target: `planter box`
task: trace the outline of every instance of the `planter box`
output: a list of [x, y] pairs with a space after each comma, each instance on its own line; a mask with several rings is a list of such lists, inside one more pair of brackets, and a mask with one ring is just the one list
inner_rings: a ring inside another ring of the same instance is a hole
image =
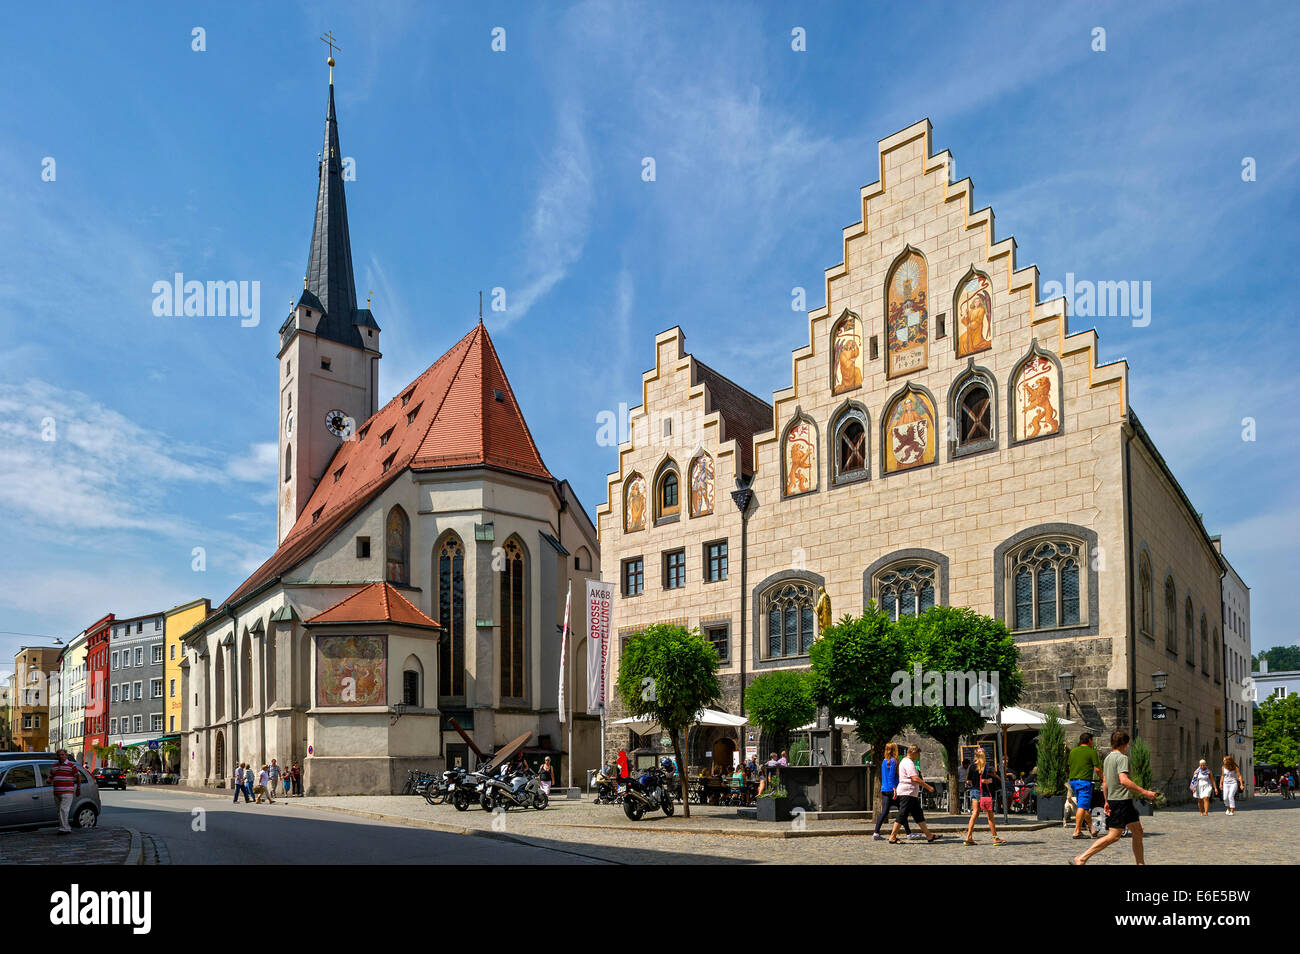
[[1065, 805], [1066, 799], [1064, 795], [1051, 796], [1039, 795], [1037, 799], [1037, 805], [1036, 816], [1039, 821], [1062, 822], [1064, 818]]
[[757, 807], [757, 821], [782, 822], [791, 820], [792, 798], [774, 798], [764, 797], [754, 800]]

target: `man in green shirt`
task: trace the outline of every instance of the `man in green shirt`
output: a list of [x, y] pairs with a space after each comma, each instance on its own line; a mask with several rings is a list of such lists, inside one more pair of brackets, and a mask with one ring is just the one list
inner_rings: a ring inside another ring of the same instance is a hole
[[1069, 752], [1068, 759], [1069, 785], [1077, 805], [1076, 820], [1073, 838], [1077, 839], [1090, 836], [1083, 834], [1084, 825], [1091, 820], [1092, 787], [1094, 780], [1100, 780], [1102, 764], [1093, 744], [1093, 735], [1086, 730], [1080, 734], [1080, 743]]
[[1127, 732], [1116, 729], [1111, 738], [1112, 749], [1103, 763], [1103, 790], [1107, 820], [1107, 834], [1095, 842], [1081, 855], [1071, 860], [1072, 865], [1084, 865], [1089, 858], [1119, 840], [1126, 827], [1132, 838], [1135, 861], [1137, 865], [1144, 865], [1143, 842], [1143, 831], [1133, 799], [1134, 794], [1149, 799], [1155, 798], [1156, 793], [1142, 788], [1130, 779], [1128, 751], [1130, 738]]

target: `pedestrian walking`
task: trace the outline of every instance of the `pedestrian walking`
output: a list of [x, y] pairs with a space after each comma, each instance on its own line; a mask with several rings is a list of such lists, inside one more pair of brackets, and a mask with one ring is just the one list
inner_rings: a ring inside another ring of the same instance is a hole
[[296, 797], [302, 797], [303, 793], [302, 782], [302, 769], [298, 763], [294, 762], [291, 767], [290, 771], [292, 782], [293, 795]]
[[899, 763], [899, 778], [895, 790], [898, 797], [898, 812], [888, 840], [890, 844], [900, 844], [897, 836], [900, 829], [910, 818], [916, 821], [918, 826], [928, 842], [933, 842], [939, 839], [939, 835], [930, 832], [925, 822], [920, 800], [920, 788], [924, 787], [933, 794], [934, 788], [923, 780], [916, 765], [920, 753], [919, 746], [911, 745], [907, 751], [907, 756]]
[[[880, 829], [891, 807], [896, 805], [896, 788], [898, 783], [899, 761], [897, 757], [897, 745], [891, 741], [886, 745], [881, 767], [881, 809], [877, 817], [872, 840], [883, 840]], [[911, 832], [906, 820], [902, 819], [903, 832], [910, 837]]]
[[1118, 841], [1127, 829], [1131, 837], [1135, 864], [1144, 865], [1143, 830], [1134, 801], [1134, 795], [1153, 800], [1157, 793], [1145, 790], [1131, 780], [1128, 752], [1130, 741], [1129, 733], [1117, 729], [1111, 736], [1111, 749], [1103, 763], [1103, 795], [1108, 829], [1105, 836], [1096, 840], [1084, 853], [1070, 860], [1071, 865], [1084, 865], [1094, 855]]
[[1230, 816], [1235, 814], [1235, 799], [1238, 791], [1244, 790], [1244, 785], [1239, 768], [1232, 757], [1229, 755], [1224, 757], [1220, 779], [1220, 788], [1225, 805], [1225, 813]]
[[244, 763], [240, 763], [236, 766], [234, 778], [234, 790], [232, 799], [232, 803], [238, 804], [240, 795], [242, 794], [246, 803], [251, 801], [248, 788], [246, 784], [246, 777], [247, 773]]
[[1004, 845], [1005, 841], [998, 836], [994, 816], [993, 784], [999, 779], [999, 774], [987, 765], [987, 757], [982, 747], [975, 752], [973, 764], [967, 770], [967, 783], [971, 790], [972, 808], [965, 839], [963, 844], [969, 846], [977, 844], [973, 838], [974, 827], [982, 811], [986, 814], [994, 846]]
[[544, 794], [549, 796], [554, 775], [551, 759], [548, 755], [544, 760], [538, 774], [539, 786]]
[[1208, 769], [1206, 760], [1202, 758], [1190, 781], [1190, 789], [1200, 808], [1201, 817], [1208, 817], [1211, 795], [1217, 792], [1212, 773]]
[[69, 817], [74, 799], [81, 795], [81, 773], [74, 761], [70, 759], [66, 750], [61, 748], [56, 753], [58, 760], [56, 764], [45, 772], [53, 788], [53, 793], [57, 803], [59, 823], [58, 833], [63, 836], [72, 832]]
[[288, 770], [285, 770], [282, 775], [281, 779], [281, 783], [283, 787], [283, 795], [286, 799], [290, 796], [291, 784], [291, 778]]
[[267, 796], [267, 785], [269, 777], [268, 767], [264, 764], [256, 776], [256, 784], [253, 790], [256, 797], [254, 803], [261, 804], [265, 796]]
[[242, 763], [244, 767], [244, 784], [246, 792], [251, 799], [255, 783], [255, 772], [252, 766], [247, 763]]
[[[269, 782], [268, 793], [275, 793], [279, 788], [282, 771], [281, 767], [277, 765], [277, 760], [273, 758], [270, 763], [269, 770]], [[270, 800], [275, 801], [272, 797]]]
[[[1091, 805], [1094, 780], [1101, 780], [1102, 762], [1095, 749], [1093, 734], [1085, 730], [1080, 735], [1078, 745], [1071, 749], [1068, 755], [1068, 771], [1069, 785], [1073, 793], [1077, 807], [1073, 839], [1091, 837]], [[1084, 825], [1088, 825], [1088, 833], [1084, 832]]]

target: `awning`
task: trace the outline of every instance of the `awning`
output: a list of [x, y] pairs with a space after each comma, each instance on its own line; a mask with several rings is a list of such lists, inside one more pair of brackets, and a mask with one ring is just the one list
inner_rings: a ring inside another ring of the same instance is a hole
[[[1002, 729], [1011, 730], [1033, 730], [1040, 729], [1046, 722], [1047, 718], [1045, 714], [1037, 711], [1019, 707], [1007, 707], [1001, 710], [1000, 725]], [[1000, 724], [990, 721], [984, 727], [979, 734], [995, 733]], [[1060, 725], [1074, 725], [1074, 721], [1057, 717]]]
[[[707, 726], [739, 727], [747, 724], [747, 718], [733, 715], [722, 711], [706, 708], [697, 712], [692, 724]], [[643, 735], [652, 735], [663, 731], [656, 721], [648, 717], [634, 717], [615, 721], [610, 725], [627, 727], [633, 731]]]
[[[840, 729], [856, 728], [858, 724], [855, 720], [850, 719], [846, 717], [836, 717], [834, 721], [834, 727]], [[798, 727], [795, 731], [803, 732], [817, 729], [817, 723], [813, 722], [803, 726]]]

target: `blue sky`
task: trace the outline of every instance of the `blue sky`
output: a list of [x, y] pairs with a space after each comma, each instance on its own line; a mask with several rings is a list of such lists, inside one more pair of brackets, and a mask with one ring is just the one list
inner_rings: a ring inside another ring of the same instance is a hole
[[[12, 7], [0, 37], [0, 79], [8, 93], [0, 136], [0, 521], [0, 631], [70, 636], [107, 611], [135, 616], [201, 596], [222, 600], [274, 546], [277, 330], [305, 270], [326, 98], [324, 29], [340, 37], [336, 83], [342, 150], [357, 163], [348, 201], [357, 283], [384, 329], [381, 398], [387, 399], [460, 337], [476, 319], [478, 290], [506, 289], [508, 310], [488, 324], [545, 459], [595, 513], [614, 454], [596, 443], [596, 414], [638, 400], [655, 332], [680, 323], [691, 351], [762, 396], [789, 385], [791, 350], [806, 344], [806, 317], [789, 309], [794, 285], [821, 306], [824, 269], [841, 261], [841, 229], [859, 219], [858, 188], [877, 178], [876, 141], [926, 116], [998, 226], [1046, 279], [1151, 281], [1152, 323], [1098, 318], [1102, 359], [1128, 358], [1133, 406], [1252, 591], [1254, 646], [1295, 642], [1300, 438], [1296, 280], [1300, 132], [1296, 119], [1296, 5], [1086, 4], [607, 4], [371, 4], [74, 6], [56, 20], [45, 9]], [[260, 281], [262, 320], [154, 317], [152, 285], [180, 271], [191, 279]], [[0, 634], [0, 670], [19, 646], [41, 640]], [[642, 157], [655, 157], [657, 181], [641, 181]], [[490, 50], [492, 28], [506, 28], [506, 52]], [[1242, 158], [1256, 159], [1257, 181], [1242, 182]], [[1241, 441], [1242, 418], [1256, 419], [1257, 440]], [[807, 52], [791, 50], [792, 28], [805, 29]], [[206, 572], [191, 570], [191, 551], [206, 548]], [[206, 51], [191, 50], [193, 27], [205, 29]], [[1106, 52], [1091, 50], [1096, 26], [1106, 29]], [[55, 159], [55, 181], [41, 180], [44, 158]], [[45, 418], [55, 419], [54, 441], [40, 439]]]

